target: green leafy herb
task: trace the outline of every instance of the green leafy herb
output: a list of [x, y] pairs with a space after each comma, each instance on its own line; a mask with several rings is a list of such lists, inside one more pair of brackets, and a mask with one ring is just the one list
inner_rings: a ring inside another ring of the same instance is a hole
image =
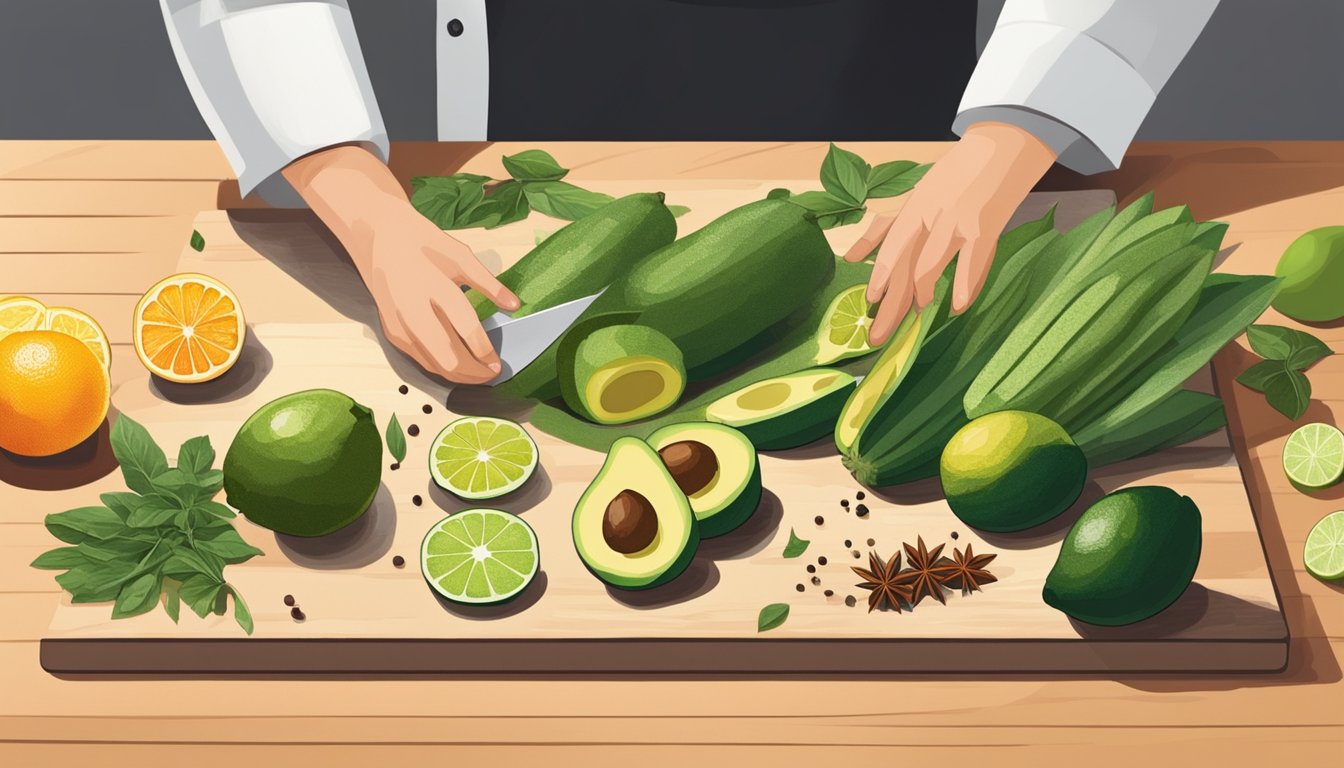
[[775, 603], [763, 607], [758, 616], [758, 632], [763, 632], [771, 630], [780, 626], [787, 620], [790, 609], [789, 605], [784, 603]]
[[856, 154], [832, 144], [821, 166], [820, 178], [824, 191], [811, 191], [794, 194], [783, 188], [772, 189], [767, 195], [767, 199], [787, 199], [815, 213], [817, 225], [824, 229], [858, 223], [866, 212], [865, 202], [869, 199], [892, 197], [906, 193], [921, 179], [930, 166], [917, 164], [911, 161], [892, 161], [872, 167]]
[[[415, 177], [411, 179], [413, 206], [442, 229], [493, 228], [525, 219], [532, 210], [560, 219], [574, 221], [614, 200], [610, 195], [591, 191], [561, 180], [569, 174], [548, 152], [533, 149], [502, 157], [502, 163], [511, 178], [499, 181], [480, 174], [462, 173], [439, 177]], [[668, 206], [676, 217], [690, 211], [684, 206]]]
[[1269, 405], [1292, 420], [1297, 420], [1304, 415], [1310, 402], [1311, 386], [1304, 372], [1317, 362], [1332, 353], [1331, 349], [1317, 338], [1305, 332], [1280, 326], [1252, 325], [1247, 330], [1247, 336], [1253, 350], [1264, 359], [1253, 365], [1237, 377], [1237, 381], [1250, 389], [1263, 393]]
[[407, 448], [405, 437], [397, 416], [393, 414], [388, 421], [385, 432], [386, 444], [388, 449], [395, 461], [400, 462], [405, 459]]
[[253, 630], [253, 620], [238, 592], [224, 580], [223, 567], [244, 562], [263, 553], [245, 542], [230, 523], [236, 513], [213, 499], [222, 487], [222, 473], [212, 468], [216, 454], [207, 437], [191, 438], [180, 447], [176, 467], [169, 469], [165, 454], [142, 426], [123, 414], [111, 428], [111, 444], [130, 492], [102, 493], [102, 506], [82, 507], [47, 516], [45, 523], [50, 534], [69, 545], [48, 551], [31, 562], [34, 568], [65, 571], [55, 577], [74, 603], [113, 602], [112, 617], [116, 619], [145, 614], [163, 599], [164, 610], [176, 623], [182, 601], [201, 617], [213, 612], [222, 615], [232, 594], [237, 622], [249, 635]]
[[197, 231], [193, 229], [189, 243], [191, 248], [198, 252], [202, 252], [205, 246], [205, 241], [202, 235]]
[[783, 553], [783, 558], [795, 558], [803, 554], [807, 549], [810, 544], [810, 540], [804, 540], [798, 537], [793, 529], [791, 529], [789, 539]]
[[931, 167], [931, 164], [917, 164], [911, 161], [891, 161], [873, 167], [867, 176], [867, 199], [896, 197], [910, 191]]
[[853, 206], [861, 206], [868, 195], [868, 179], [871, 167], [855, 153], [842, 149], [832, 143], [822, 164], [820, 174], [820, 180], [824, 189], [832, 196]]

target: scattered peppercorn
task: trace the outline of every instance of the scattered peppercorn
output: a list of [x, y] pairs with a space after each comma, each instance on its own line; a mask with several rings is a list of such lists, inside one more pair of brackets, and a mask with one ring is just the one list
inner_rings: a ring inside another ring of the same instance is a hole
[[845, 605], [849, 607], [854, 607], [856, 604], [856, 598], [852, 595], [850, 595], [845, 597]]
[[823, 592], [824, 596], [828, 598], [833, 596], [834, 594], [833, 590], [828, 589]]
[[846, 539], [845, 541], [844, 539], [844, 544], [845, 548], [852, 548], [853, 544], [852, 545], [852, 540], [848, 539]]
[[819, 577], [813, 576], [810, 582], [815, 586], [820, 585], [821, 581]]
[[300, 622], [305, 621], [307, 615], [298, 607], [296, 606], [291, 609], [291, 617], [296, 621]]
[[805, 590], [805, 586], [801, 583], [800, 583], [796, 585], [796, 590], [799, 592], [804, 592]]
[[400, 555], [397, 555], [392, 558], [392, 563], [396, 568], [400, 568], [404, 567], [405, 563], [404, 557]]
[[958, 533], [954, 531], [950, 535], [951, 539], [955, 541], [959, 538], [959, 537]]
[[395, 462], [390, 465], [390, 470], [394, 471], [399, 469], [400, 467], [400, 462]]
[[852, 550], [852, 556], [856, 559], [862, 558], [861, 557], [861, 553], [857, 550]]
[[850, 505], [850, 501], [847, 499], [843, 499], [839, 502], [842, 508], [848, 509]]
[[871, 547], [875, 545], [875, 541], [873, 538], [869, 538], [868, 540], [867, 538], [867, 546]]
[[856, 515], [861, 518], [866, 518], [869, 513], [869, 509], [864, 504], [859, 504], [856, 508]]
[[824, 517], [820, 515], [814, 516], [814, 523], [819, 526], [824, 524]]
[[415, 424], [411, 424], [407, 429], [408, 434], [413, 437], [418, 436], [420, 432], [420, 428]]
[[818, 565], [823, 566], [827, 565], [827, 558], [824, 556], [820, 556], [818, 559]]
[[295, 606], [296, 602], [295, 598], [291, 595], [284, 595], [283, 601], [286, 606]]
[[426, 404], [422, 406], [423, 413], [428, 414], [432, 413], [433, 409], [430, 404]]
[[858, 491], [856, 494], [856, 499], [860, 501], [864, 500], [865, 498], [865, 493], [862, 491]]
[[808, 564], [806, 567], [807, 573], [816, 573], [816, 566], [812, 564]]
[[409, 393], [409, 389], [408, 385], [401, 384], [398, 389], [399, 393], [404, 395]]
[[414, 495], [412, 498], [412, 504], [418, 507], [422, 505], [423, 501], [422, 497], [419, 495]]

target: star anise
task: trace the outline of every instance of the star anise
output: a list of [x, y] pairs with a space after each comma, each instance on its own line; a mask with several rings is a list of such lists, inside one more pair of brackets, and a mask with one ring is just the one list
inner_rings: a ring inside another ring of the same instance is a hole
[[938, 570], [938, 561], [945, 544], [940, 544], [931, 551], [927, 549], [920, 536], [917, 540], [917, 548], [907, 543], [903, 544], [909, 568], [897, 575], [896, 582], [908, 586], [911, 592], [910, 606], [915, 606], [925, 597], [931, 597], [946, 605], [942, 582]]
[[979, 590], [983, 585], [996, 582], [997, 578], [984, 568], [996, 558], [997, 554], [974, 555], [972, 545], [968, 544], [964, 553], [954, 548], [954, 556], [952, 560], [943, 564], [936, 568], [943, 583], [947, 586], [960, 589], [963, 594]]
[[910, 602], [911, 590], [909, 586], [897, 581], [901, 568], [901, 556], [899, 550], [891, 559], [885, 562], [874, 552], [869, 552], [869, 570], [851, 566], [852, 570], [865, 581], [855, 586], [870, 590], [869, 601], [869, 612], [882, 608], [890, 608], [899, 613], [902, 609], [901, 601]]

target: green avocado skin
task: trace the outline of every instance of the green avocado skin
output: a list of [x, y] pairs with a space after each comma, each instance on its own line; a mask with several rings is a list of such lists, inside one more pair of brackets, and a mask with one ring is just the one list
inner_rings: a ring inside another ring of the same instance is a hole
[[845, 404], [856, 387], [856, 382], [852, 379], [843, 385], [826, 392], [815, 399], [800, 403], [794, 408], [750, 424], [737, 426], [750, 439], [757, 449], [769, 451], [786, 450], [802, 446], [833, 434], [838, 420]]
[[1193, 501], [1164, 486], [1145, 486], [1124, 489], [1103, 497], [1083, 513], [1064, 540], [1058, 559], [1045, 581], [1042, 597], [1046, 603], [1079, 621], [1102, 626], [1121, 626], [1150, 618], [1174, 603], [1191, 583], [1200, 558], [1202, 535], [1201, 514]]
[[279, 533], [304, 537], [323, 536], [351, 524], [366, 512], [378, 491], [382, 467], [382, 441], [370, 410], [343, 394], [326, 388], [295, 393], [264, 404], [242, 425], [227, 451], [223, 465], [224, 485], [228, 502], [252, 522]]
[[[615, 324], [598, 328], [578, 342], [572, 354], [559, 360], [558, 372], [563, 400], [574, 412], [595, 423], [620, 423], [602, 420], [587, 399], [588, 384], [596, 373], [605, 366], [635, 357], [653, 357], [666, 363], [679, 377], [676, 398], [684, 390], [686, 379], [681, 351], [667, 337], [655, 330], [643, 326], [630, 324]], [[649, 411], [626, 421], [631, 421], [651, 417], [659, 411]], [[677, 401], [674, 397], [663, 409], [669, 408]]]
[[[759, 338], [808, 304], [835, 273], [835, 257], [824, 235], [807, 210], [784, 200], [762, 200], [734, 209], [697, 231], [649, 255], [611, 285], [585, 312], [581, 320], [608, 313], [633, 312], [637, 323], [660, 331], [680, 348], [690, 381], [697, 381], [725, 371], [759, 349]], [[549, 399], [560, 395], [556, 374], [557, 342], [504, 386], [507, 391], [536, 399]]]
[[[515, 264], [497, 277], [519, 297], [522, 306], [511, 315], [520, 317], [596, 293], [627, 272], [641, 259], [675, 240], [677, 227], [674, 217], [665, 204], [663, 193], [637, 193], [620, 198], [567, 225], [544, 240]], [[466, 292], [480, 319], [498, 310], [488, 298], [474, 290]]]

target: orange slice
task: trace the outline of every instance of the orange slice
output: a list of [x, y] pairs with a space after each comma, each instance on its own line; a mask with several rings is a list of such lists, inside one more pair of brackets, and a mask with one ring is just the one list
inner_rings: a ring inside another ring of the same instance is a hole
[[43, 303], [26, 296], [5, 296], [0, 299], [0, 339], [14, 332], [23, 331], [38, 330], [44, 321], [46, 314], [46, 308]]
[[135, 308], [133, 342], [142, 363], [154, 374], [169, 381], [180, 383], [199, 383], [216, 378], [233, 366], [240, 354], [245, 336], [245, 323], [241, 305], [236, 295], [225, 285], [211, 277], [194, 273], [183, 273], [168, 277], [156, 284], [141, 299]]
[[87, 345], [105, 368], [110, 367], [110, 347], [105, 333], [98, 323], [86, 313], [67, 307], [52, 307], [47, 309], [42, 329], [54, 331], [73, 337]]

